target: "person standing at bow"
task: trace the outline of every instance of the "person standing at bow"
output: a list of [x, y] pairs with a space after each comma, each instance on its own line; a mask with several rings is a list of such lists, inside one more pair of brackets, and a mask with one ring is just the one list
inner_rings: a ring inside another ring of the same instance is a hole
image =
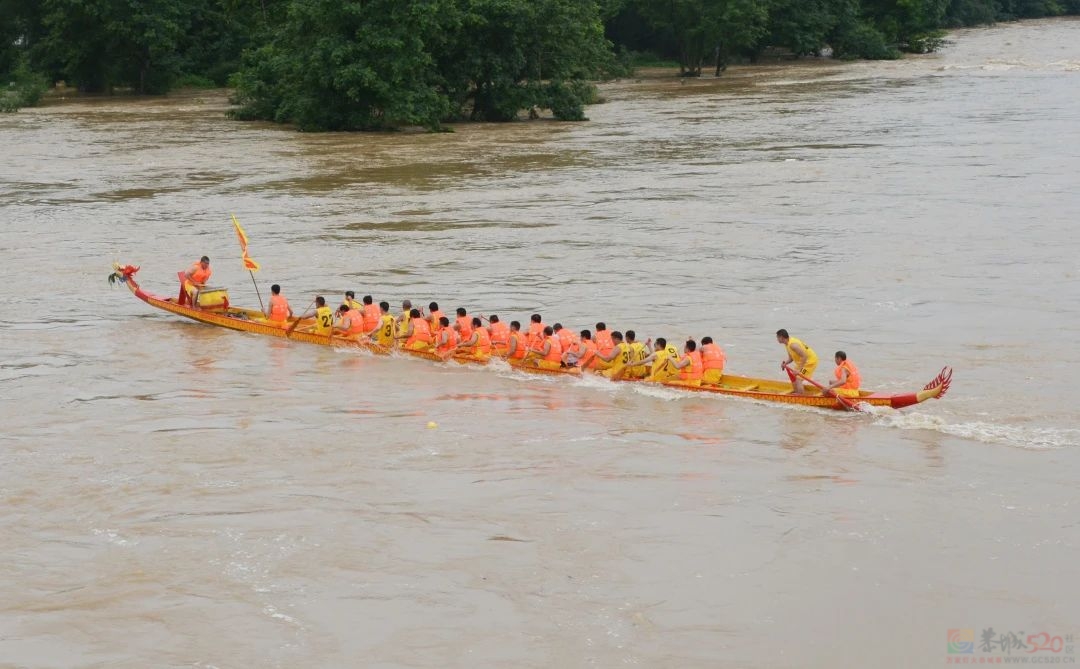
[[193, 264], [183, 275], [182, 289], [179, 301], [180, 304], [185, 304], [194, 305], [194, 292], [204, 289], [212, 274], [210, 266], [210, 259], [204, 255], [201, 259]]
[[795, 371], [807, 378], [812, 378], [819, 359], [813, 349], [797, 338], [791, 337], [786, 329], [779, 329], [776, 334], [777, 342], [784, 346], [788, 354], [787, 358], [781, 364], [781, 368], [786, 371], [793, 385], [795, 394], [805, 394], [803, 380], [795, 373], [787, 369], [788, 364], [794, 364]]
[[271, 287], [271, 295], [269, 299], [269, 306], [265, 314], [268, 320], [274, 323], [283, 325], [288, 319], [293, 317], [293, 312], [287, 300], [281, 293], [281, 288], [279, 284], [273, 284]]
[[828, 388], [833, 391], [836, 395], [846, 397], [859, 397], [859, 390], [861, 383], [861, 376], [856, 366], [847, 357], [845, 351], [837, 351], [834, 358], [837, 366], [834, 371], [835, 380], [829, 383]]

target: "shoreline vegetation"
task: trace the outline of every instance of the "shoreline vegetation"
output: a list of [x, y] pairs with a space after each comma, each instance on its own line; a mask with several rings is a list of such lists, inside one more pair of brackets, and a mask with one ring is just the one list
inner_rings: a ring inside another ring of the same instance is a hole
[[586, 120], [585, 106], [599, 101], [597, 81], [631, 77], [644, 68], [670, 67], [680, 77], [722, 77], [729, 65], [786, 62], [802, 58], [893, 59], [908, 53], [930, 53], [941, 46], [946, 29], [1020, 19], [1080, 14], [1080, 0], [675, 0], [171, 0], [147, 0], [133, 6], [125, 0], [0, 0], [0, 111], [14, 111], [70, 89], [82, 94], [163, 94], [183, 88], [231, 88], [234, 119], [274, 121], [304, 131], [389, 130], [415, 126], [436, 132], [460, 121], [500, 122], [544, 116], [564, 121]]

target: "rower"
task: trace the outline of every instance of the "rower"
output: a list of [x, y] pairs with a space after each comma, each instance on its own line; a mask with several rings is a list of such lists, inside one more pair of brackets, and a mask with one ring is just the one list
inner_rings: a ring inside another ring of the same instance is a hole
[[437, 332], [440, 326], [440, 319], [442, 318], [443, 314], [439, 308], [439, 304], [433, 301], [429, 303], [429, 313], [428, 320], [431, 325], [432, 332]]
[[542, 321], [541, 315], [535, 313], [530, 316], [531, 320], [527, 337], [527, 344], [530, 349], [534, 349], [540, 346], [542, 343], [544, 335], [543, 333], [545, 326]]
[[587, 329], [580, 332], [577, 342], [564, 352], [563, 360], [566, 366], [570, 367], [577, 366], [583, 369], [588, 368], [593, 364], [596, 352], [596, 346], [592, 339], [591, 332]]
[[781, 364], [781, 369], [786, 370], [794, 388], [794, 393], [800, 395], [805, 394], [802, 378], [795, 373], [787, 369], [788, 364], [793, 363], [796, 371], [807, 378], [811, 378], [818, 362], [817, 356], [813, 349], [797, 338], [791, 337], [786, 329], [779, 329], [776, 334], [777, 342], [785, 346], [788, 356]]
[[345, 292], [344, 303], [352, 310], [362, 314], [363, 305], [355, 299], [355, 291], [349, 290]]
[[703, 365], [702, 385], [718, 385], [722, 379], [724, 366], [726, 361], [725, 355], [723, 351], [718, 345], [714, 343], [711, 337], [707, 336], [702, 338], [700, 348]]
[[288, 319], [293, 317], [293, 312], [286, 298], [281, 293], [281, 288], [279, 284], [273, 284], [271, 287], [271, 295], [269, 299], [269, 306], [265, 314], [269, 321], [282, 324]]
[[184, 304], [195, 305], [195, 293], [199, 290], [204, 289], [212, 274], [209, 257], [204, 255], [185, 272], [182, 275], [181, 291], [177, 302], [182, 305]]
[[363, 298], [363, 306], [362, 311], [363, 325], [365, 332], [371, 332], [377, 328], [381, 317], [381, 313], [379, 307], [374, 304], [372, 295], [365, 295]]
[[482, 326], [482, 321], [477, 317], [473, 317], [471, 323], [471, 333], [469, 338], [459, 343], [456, 349], [469, 353], [473, 359], [480, 360], [487, 360], [490, 356], [492, 352], [492, 344], [488, 330]]
[[306, 328], [305, 331], [328, 336], [332, 335], [334, 327], [334, 311], [326, 305], [325, 298], [321, 295], [316, 297], [314, 301], [315, 307], [314, 312], [308, 312], [302, 315], [298, 320], [314, 317], [316, 321], [314, 325]]
[[564, 328], [561, 323], [554, 323], [553, 330], [558, 339], [564, 353], [568, 352], [578, 341], [578, 336], [572, 331], [567, 328]]
[[533, 359], [533, 364], [538, 368], [550, 370], [557, 370], [561, 368], [562, 364], [562, 348], [558, 338], [554, 334], [554, 329], [550, 326], [545, 326], [542, 332], [543, 339], [539, 345], [534, 348], [530, 348], [529, 357]]
[[597, 347], [598, 354], [609, 354], [615, 345], [612, 339], [612, 334], [608, 331], [604, 322], [598, 322], [595, 326], [595, 332], [593, 339]]
[[378, 344], [388, 348], [393, 346], [395, 329], [395, 318], [390, 312], [390, 305], [387, 301], [379, 302], [380, 318], [375, 330], [369, 333], [369, 336], [373, 336]]
[[828, 389], [839, 396], [848, 397], [859, 397], [860, 393], [861, 376], [856, 366], [847, 358], [847, 354], [843, 351], [836, 351], [834, 358], [837, 366], [834, 371], [836, 379], [828, 384]]
[[414, 308], [410, 312], [410, 316], [405, 325], [405, 330], [400, 332], [397, 336], [397, 339], [405, 339], [405, 348], [410, 350], [421, 351], [429, 350], [432, 346], [433, 338], [428, 322], [421, 317], [419, 310]]
[[642, 379], [648, 374], [648, 368], [641, 363], [651, 352], [651, 346], [652, 340], [650, 339], [643, 343], [636, 341], [636, 333], [632, 330], [627, 330], [625, 334], [625, 340], [630, 349], [630, 364], [624, 373], [627, 378]]
[[669, 383], [693, 387], [699, 387], [701, 383], [703, 368], [701, 353], [697, 349], [697, 345], [695, 341], [691, 339], [686, 341], [684, 347], [684, 356], [671, 365], [675, 368], [681, 370], [679, 374], [679, 379], [670, 381]]
[[357, 336], [364, 335], [363, 318], [359, 311], [353, 310], [346, 304], [341, 304], [338, 309], [338, 321], [334, 329], [348, 336]]
[[412, 305], [410, 300], [407, 299], [402, 301], [402, 310], [396, 320], [395, 329], [395, 337], [396, 337], [404, 332], [410, 320], [410, 313], [412, 310]]
[[520, 322], [515, 320], [510, 322], [509, 331], [509, 343], [506, 357], [511, 360], [523, 360], [527, 353], [528, 349], [526, 337], [520, 331]]
[[456, 318], [455, 327], [461, 339], [469, 339], [472, 335], [472, 320], [468, 316], [465, 308], [459, 307], [456, 311]]
[[653, 352], [639, 363], [643, 365], [651, 365], [650, 373], [645, 380], [652, 382], [663, 382], [676, 378], [679, 374], [678, 370], [674, 368], [672, 363], [678, 358], [678, 351], [675, 346], [667, 343], [666, 338], [656, 338], [656, 345]]
[[440, 316], [439, 323], [440, 326], [436, 343], [436, 353], [441, 357], [449, 357], [458, 344], [459, 339], [455, 330], [451, 327], [449, 318], [445, 316]]
[[488, 329], [492, 347], [496, 353], [504, 353], [509, 346], [510, 332], [508, 324], [501, 322], [498, 315], [491, 315], [489, 319], [489, 325]]
[[606, 355], [597, 351], [596, 357], [600, 362], [597, 366], [601, 374], [610, 379], [620, 379], [631, 359], [631, 350], [628, 344], [624, 341], [623, 334], [615, 330], [611, 335], [613, 347], [610, 352]]

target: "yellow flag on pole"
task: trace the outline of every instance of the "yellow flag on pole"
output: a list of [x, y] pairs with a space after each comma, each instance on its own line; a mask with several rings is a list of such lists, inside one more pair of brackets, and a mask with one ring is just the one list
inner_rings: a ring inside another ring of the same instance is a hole
[[242, 252], [242, 258], [245, 269], [252, 272], [259, 271], [260, 265], [248, 256], [247, 245], [248, 247], [248, 239], [246, 234], [235, 215], [232, 215], [232, 220]]

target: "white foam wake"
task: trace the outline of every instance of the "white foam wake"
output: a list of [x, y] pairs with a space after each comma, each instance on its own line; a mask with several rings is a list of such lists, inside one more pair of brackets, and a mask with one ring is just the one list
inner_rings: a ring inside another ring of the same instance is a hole
[[875, 415], [875, 422], [880, 425], [905, 429], [918, 429], [931, 430], [958, 437], [976, 440], [981, 442], [1000, 444], [1032, 450], [1046, 450], [1080, 446], [1080, 430], [1063, 428], [1045, 428], [1003, 424], [978, 421], [951, 423], [942, 417], [918, 413], [882, 412]]

